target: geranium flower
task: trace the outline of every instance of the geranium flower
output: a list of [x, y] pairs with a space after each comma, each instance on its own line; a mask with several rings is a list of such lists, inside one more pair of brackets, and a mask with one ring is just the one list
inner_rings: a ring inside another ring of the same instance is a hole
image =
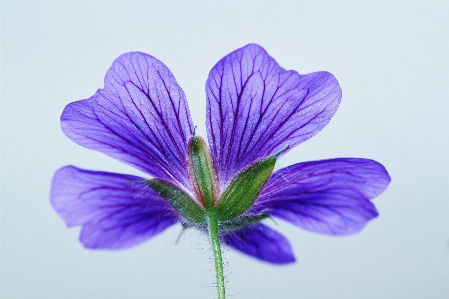
[[313, 232], [334, 235], [342, 235], [356, 233], [378, 214], [371, 200], [385, 190], [391, 179], [382, 165], [370, 159], [343, 158], [299, 163], [272, 173], [278, 157], [318, 133], [330, 120], [338, 108], [342, 92], [335, 77], [326, 71], [304, 75], [285, 70], [258, 45], [250, 44], [233, 52], [222, 59], [213, 67], [206, 82], [208, 146], [204, 140], [196, 136], [184, 93], [167, 67], [154, 57], [140, 52], [125, 53], [115, 60], [105, 76], [105, 85], [90, 98], [68, 104], [61, 115], [61, 126], [64, 133], [78, 144], [107, 154], [148, 174], [148, 178], [122, 174], [85, 170], [72, 166], [61, 167], [54, 175], [51, 192], [51, 203], [68, 226], [82, 226], [80, 240], [85, 247], [99, 249], [122, 249], [142, 243], [177, 223], [208, 233], [215, 224], [220, 241], [227, 245], [260, 260], [278, 264], [290, 263], [295, 260], [290, 244], [285, 237], [260, 221], [271, 216], [276, 217]]

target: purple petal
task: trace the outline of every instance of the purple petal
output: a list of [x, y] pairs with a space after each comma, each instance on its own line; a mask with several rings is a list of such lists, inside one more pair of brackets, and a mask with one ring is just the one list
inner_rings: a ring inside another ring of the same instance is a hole
[[289, 242], [284, 236], [265, 225], [259, 223], [249, 227], [227, 234], [222, 237], [222, 241], [227, 245], [242, 252], [261, 260], [272, 263], [281, 264], [291, 263], [295, 261], [295, 259]]
[[192, 134], [192, 124], [185, 96], [169, 69], [160, 61], [149, 55], [137, 52], [131, 52], [122, 55], [113, 62], [105, 77], [105, 88], [99, 90], [89, 99], [71, 103], [64, 110], [61, 116], [61, 127], [65, 134], [75, 142], [90, 149], [98, 150], [154, 176], [172, 181], [176, 180], [188, 187], [188, 177], [186, 165], [186, 145]]
[[154, 191], [145, 184], [143, 179], [135, 176], [120, 174], [84, 170], [71, 166], [67, 166], [58, 170], [55, 174], [52, 182], [51, 197], [51, 203], [55, 209], [64, 220], [68, 226], [82, 225], [81, 241], [87, 248], [120, 249], [136, 245], [156, 235], [177, 222], [177, 215], [167, 203]]
[[290, 222], [307, 230], [325, 234], [338, 235], [351, 234], [357, 232], [363, 228], [367, 222], [378, 215], [375, 206], [369, 201], [383, 192], [391, 180], [386, 170], [380, 163], [368, 159], [346, 158], [335, 159], [300, 163], [280, 170], [273, 174], [265, 186], [259, 198], [253, 207], [253, 212], [264, 211]]
[[338, 108], [341, 96], [341, 91], [338, 83], [334, 76], [326, 72], [319, 72], [306, 75], [300, 75], [294, 71], [287, 71], [280, 67], [274, 59], [270, 57], [264, 49], [258, 45], [250, 44], [229, 54], [217, 63], [211, 71], [206, 85], [207, 101], [207, 121], [208, 137], [212, 152], [221, 181], [222, 186], [227, 184], [234, 175], [248, 165], [262, 158], [279, 152], [288, 146], [292, 147], [310, 138], [316, 134], [327, 124]]

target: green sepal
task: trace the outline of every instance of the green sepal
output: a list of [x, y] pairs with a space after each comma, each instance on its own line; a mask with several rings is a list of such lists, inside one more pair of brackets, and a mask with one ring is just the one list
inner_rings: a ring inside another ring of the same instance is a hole
[[218, 224], [221, 232], [233, 231], [238, 230], [259, 222], [264, 219], [268, 218], [271, 216], [269, 214], [261, 213], [263, 214], [249, 215], [242, 216], [229, 220], [222, 221]]
[[217, 177], [210, 151], [207, 145], [203, 139], [197, 136], [193, 136], [190, 140], [188, 146], [188, 163], [191, 180], [195, 192], [201, 201], [207, 209], [213, 208], [215, 204], [218, 191]]
[[145, 182], [149, 185], [149, 186], [161, 195], [173, 208], [177, 212], [188, 221], [195, 224], [202, 225], [206, 225], [206, 215], [204, 210], [188, 195], [178, 187], [166, 181], [158, 179], [152, 179]]
[[255, 163], [247, 168], [235, 177], [223, 193], [216, 208], [216, 214], [220, 220], [228, 220], [236, 217], [244, 213], [246, 210], [250, 208], [257, 198], [264, 185], [270, 176], [274, 168], [276, 160], [276, 156], [271, 156]]

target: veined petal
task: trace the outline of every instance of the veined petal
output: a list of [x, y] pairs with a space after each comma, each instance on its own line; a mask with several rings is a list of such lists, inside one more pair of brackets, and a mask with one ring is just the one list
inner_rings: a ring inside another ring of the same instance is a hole
[[285, 264], [294, 262], [295, 260], [290, 244], [284, 236], [265, 225], [260, 223], [223, 235], [222, 238], [222, 242], [231, 247], [256, 258], [264, 261], [276, 264]]
[[88, 99], [72, 103], [66, 106], [61, 116], [61, 128], [67, 136], [80, 145], [105, 153], [123, 162], [130, 164], [151, 175], [171, 181], [176, 180], [185, 186], [189, 186], [186, 159], [186, 151], [187, 143], [192, 134], [192, 124], [185, 96], [169, 69], [161, 62], [152, 56], [138, 52], [131, 52], [122, 55], [113, 62], [105, 77], [105, 86]]
[[319, 72], [306, 75], [300, 75], [294, 71], [287, 71], [280, 67], [274, 59], [268, 55], [264, 49], [258, 45], [250, 44], [229, 54], [217, 63], [212, 69], [206, 84], [207, 104], [207, 122], [208, 138], [221, 182], [222, 186], [227, 184], [233, 176], [247, 166], [264, 157], [272, 155], [285, 149], [287, 145], [292, 147], [312, 137], [326, 125], [337, 110], [341, 96], [341, 90], [337, 81], [334, 76], [326, 72]]
[[290, 222], [307, 230], [325, 234], [338, 235], [351, 234], [357, 232], [363, 228], [367, 222], [379, 215], [370, 200], [383, 192], [391, 180], [386, 170], [380, 163], [368, 159], [346, 158], [326, 160], [300, 163], [280, 170], [273, 174], [263, 189], [259, 198], [252, 209], [256, 212], [262, 211]]
[[51, 195], [51, 204], [64, 220], [68, 226], [82, 225], [81, 241], [87, 248], [118, 249], [130, 247], [138, 244], [158, 234], [178, 221], [177, 215], [174, 211], [158, 194], [145, 184], [145, 179], [136, 176], [112, 173], [83, 170], [72, 166], [67, 166], [58, 170], [55, 174], [52, 182]]

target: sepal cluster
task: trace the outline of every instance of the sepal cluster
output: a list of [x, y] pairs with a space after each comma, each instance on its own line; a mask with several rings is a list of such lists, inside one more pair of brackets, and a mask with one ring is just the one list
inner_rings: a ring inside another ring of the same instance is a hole
[[195, 199], [179, 187], [167, 181], [159, 179], [152, 179], [147, 181], [148, 185], [162, 196], [181, 216], [188, 226], [195, 226], [199, 228], [207, 228], [207, 218], [213, 214], [219, 223], [220, 231], [227, 232], [245, 228], [270, 216], [263, 212], [252, 215], [245, 214], [257, 199], [263, 187], [273, 172], [277, 156], [271, 156], [260, 160], [252, 164], [236, 175], [220, 195], [218, 178], [210, 151], [206, 143], [201, 137], [193, 136], [188, 143], [188, 158], [189, 173]]

